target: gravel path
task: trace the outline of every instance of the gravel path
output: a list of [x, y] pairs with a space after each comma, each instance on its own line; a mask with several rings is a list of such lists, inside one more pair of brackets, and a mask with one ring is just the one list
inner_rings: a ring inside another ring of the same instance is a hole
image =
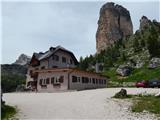
[[[110, 98], [117, 92], [120, 91], [120, 88], [106, 88], [104, 89], [87, 90], [83, 91], [68, 92], [54, 93], [10, 93], [4, 94], [4, 95], [3, 99], [7, 102], [5, 103], [17, 107], [19, 111], [17, 118], [22, 119], [20, 120], [27, 119], [36, 119], [40, 120], [53, 119], [97, 119], [122, 120], [136, 120], [134, 119], [143, 120], [150, 120], [155, 119], [154, 115], [144, 112], [146, 113], [138, 114], [132, 113], [129, 111], [131, 103], [129, 100], [119, 100]], [[157, 93], [160, 89], [152, 89], [144, 88], [146, 89], [138, 88], [126, 88], [128, 93], [130, 94], [134, 94], [141, 93], [146, 91], [148, 93]]]

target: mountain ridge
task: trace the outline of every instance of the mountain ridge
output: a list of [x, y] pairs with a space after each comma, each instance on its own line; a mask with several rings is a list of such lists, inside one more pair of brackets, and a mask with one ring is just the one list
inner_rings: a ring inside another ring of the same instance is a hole
[[21, 54], [15, 62], [11, 64], [25, 65], [26, 65], [30, 62], [31, 58], [30, 56], [23, 54]]

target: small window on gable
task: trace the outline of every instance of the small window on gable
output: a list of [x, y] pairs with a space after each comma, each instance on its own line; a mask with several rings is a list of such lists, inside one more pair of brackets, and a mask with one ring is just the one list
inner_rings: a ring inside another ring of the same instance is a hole
[[67, 62], [65, 61], [67, 61], [65, 57], [62, 57], [62, 62], [65, 63]]
[[59, 56], [57, 55], [53, 55], [52, 59], [56, 61], [59, 61]]

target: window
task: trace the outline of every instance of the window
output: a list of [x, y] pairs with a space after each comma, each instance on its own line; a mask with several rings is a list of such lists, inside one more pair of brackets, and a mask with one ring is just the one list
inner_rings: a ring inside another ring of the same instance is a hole
[[87, 77], [82, 77], [82, 83], [88, 83], [89, 82], [89, 78]]
[[51, 80], [51, 84], [54, 84], [54, 77], [52, 77]]
[[80, 77], [78, 77], [78, 82], [82, 82], [80, 80]]
[[65, 82], [64, 81], [64, 76], [60, 76], [59, 81], [61, 83]]
[[96, 84], [98, 84], [98, 79], [96, 79]]
[[66, 58], [64, 57], [62, 57], [62, 62], [65, 63], [66, 63]]
[[90, 78], [86, 77], [86, 83], [89, 83], [89, 79]]
[[98, 84], [101, 84], [101, 79], [98, 79]]
[[85, 83], [85, 77], [82, 77], [82, 83]]
[[[56, 77], [55, 78], [53, 77], [51, 78], [51, 81], [52, 81], [53, 87], [58, 87], [59, 88], [60, 87], [60, 81], [63, 82], [63, 80], [62, 77], [58, 78]], [[60, 79], [61, 79], [61, 80]]]
[[76, 76], [72, 76], [72, 80], [73, 84], [75, 82], [77, 82], [77, 77]]
[[45, 69], [45, 66], [42, 66], [41, 69]]
[[106, 84], [106, 80], [104, 80], [104, 84]]
[[39, 85], [42, 85], [43, 83], [43, 79], [40, 79], [39, 81]]
[[46, 84], [50, 84], [50, 79], [48, 77], [46, 80]]
[[70, 60], [70, 64], [73, 64], [73, 62], [71, 58]]
[[101, 84], [103, 84], [103, 80], [101, 78]]
[[95, 84], [95, 78], [92, 78], [92, 83]]
[[58, 55], [54, 55], [52, 58], [53, 60], [58, 61], [59, 61], [59, 56]]
[[60, 88], [61, 86], [61, 85], [58, 78], [56, 77], [54, 82], [53, 87]]
[[57, 84], [58, 83], [59, 85], [59, 79], [56, 77], [55, 83]]
[[101, 80], [101, 84], [103, 84], [103, 81], [105, 80]]
[[92, 79], [90, 78], [89, 82], [92, 83]]
[[46, 79], [43, 79], [43, 84], [42, 82], [43, 85], [46, 84]]

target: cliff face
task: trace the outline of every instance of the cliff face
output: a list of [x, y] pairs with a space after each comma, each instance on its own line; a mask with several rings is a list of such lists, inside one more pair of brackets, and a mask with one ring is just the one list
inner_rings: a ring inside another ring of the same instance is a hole
[[140, 25], [139, 30], [141, 31], [146, 29], [144, 28], [147, 28], [151, 23], [151, 22], [146, 16], [142, 16], [140, 20]]
[[98, 27], [96, 35], [96, 45], [97, 53], [98, 53], [103, 50], [107, 48], [113, 44], [117, 41], [125, 37], [133, 34], [133, 28], [131, 19], [129, 11], [125, 8], [119, 5], [115, 5], [115, 4], [111, 2], [103, 5], [100, 11], [100, 15], [98, 23]]

